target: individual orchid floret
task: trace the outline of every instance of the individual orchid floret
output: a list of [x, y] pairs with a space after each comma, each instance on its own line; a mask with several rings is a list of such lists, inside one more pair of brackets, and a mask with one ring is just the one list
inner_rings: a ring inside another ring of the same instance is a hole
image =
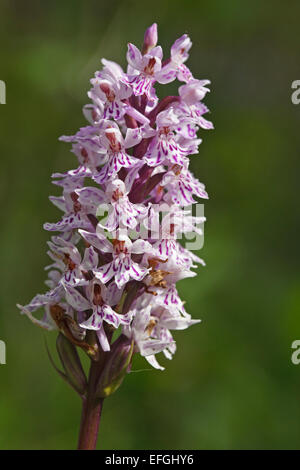
[[184, 64], [189, 56], [188, 52], [192, 45], [192, 43], [188, 35], [184, 34], [184, 35], [177, 39], [174, 43], [171, 48], [171, 53], [169, 59], [165, 61], [164, 66], [164, 73], [167, 78], [168, 76], [168, 81], [172, 81], [176, 78], [180, 81], [184, 82], [188, 82], [194, 78], [189, 68]]
[[124, 74], [120, 66], [117, 64], [103, 59], [102, 62], [104, 65], [103, 71], [95, 73], [95, 78], [91, 79], [91, 83], [93, 87], [88, 93], [89, 98], [91, 98], [97, 108], [97, 119], [103, 118], [104, 119], [111, 119], [120, 120], [124, 115], [126, 111], [126, 103], [124, 102], [132, 93], [131, 88], [125, 83], [119, 80]]
[[96, 331], [101, 346], [104, 351], [109, 351], [110, 347], [106, 335], [104, 328], [104, 321], [117, 329], [121, 324], [126, 325], [130, 324], [131, 318], [130, 314], [121, 315], [114, 311], [108, 303], [112, 302], [115, 304], [120, 300], [121, 290], [119, 296], [112, 301], [108, 288], [95, 279], [87, 290], [87, 298], [89, 299], [92, 310], [92, 315], [86, 320], [81, 323], [79, 327], [86, 329]]
[[[185, 311], [184, 303], [181, 299], [177, 290], [175, 284], [171, 284], [164, 289], [157, 289], [156, 304], [168, 310], [172, 315], [177, 317], [182, 316], [191, 320], [191, 316]], [[197, 319], [196, 322], [200, 322]]]
[[139, 314], [137, 314], [137, 308], [131, 312], [133, 317], [132, 323], [130, 327], [123, 327], [123, 333], [129, 338], [133, 339], [137, 350], [148, 361], [150, 365], [157, 369], [164, 370], [163, 366], [160, 366], [155, 357], [155, 355], [163, 351], [168, 347], [174, 344], [174, 340], [169, 338], [164, 340], [151, 337], [151, 334], [156, 323], [156, 321], [151, 318], [151, 306], [149, 305], [144, 308], [139, 308]]
[[172, 165], [169, 171], [164, 174], [160, 185], [167, 190], [165, 194], [164, 199], [167, 203], [182, 206], [186, 206], [195, 203], [194, 196], [206, 199], [208, 199], [208, 195], [205, 190], [205, 186], [196, 179], [188, 169], [186, 165], [182, 166], [178, 165]]
[[201, 228], [199, 228], [199, 224], [201, 224], [205, 221], [205, 217], [196, 217], [192, 215], [190, 210], [183, 210], [177, 206], [171, 207], [163, 203], [162, 204], [152, 205], [149, 210], [149, 217], [144, 221], [144, 225], [150, 232], [150, 237], [159, 241], [160, 242], [166, 239], [174, 240], [178, 239], [180, 234], [192, 232], [202, 234]]
[[99, 166], [105, 164], [107, 160], [106, 150], [101, 143], [102, 129], [108, 125], [108, 120], [104, 120], [95, 127], [87, 126], [82, 128], [73, 136], [63, 136], [59, 139], [65, 142], [72, 143], [72, 152], [78, 157], [79, 167], [64, 174], [57, 173], [52, 176], [56, 177], [64, 177], [68, 175], [76, 177], [91, 177]]
[[119, 171], [123, 168], [131, 168], [135, 166], [138, 162], [136, 158], [129, 155], [126, 151], [126, 143], [119, 129], [111, 126], [106, 129], [104, 137], [102, 142], [106, 149], [108, 156], [108, 161], [103, 167], [99, 173], [94, 177], [95, 181], [101, 184], [106, 182], [116, 176]]
[[174, 105], [174, 109], [181, 122], [181, 128], [180, 130], [182, 135], [187, 138], [194, 138], [194, 133], [191, 137], [190, 129], [198, 130], [198, 126], [205, 130], [213, 129], [213, 124], [202, 116], [209, 111], [208, 109], [201, 101], [209, 90], [206, 85], [210, 83], [209, 80], [191, 80], [190, 82], [179, 87], [179, 93], [181, 100]]
[[98, 265], [98, 255], [92, 246], [85, 249], [83, 259], [77, 247], [71, 243], [59, 237], [55, 237], [56, 244], [52, 242], [47, 242], [51, 250], [48, 252], [49, 256], [53, 259], [54, 263], [51, 267], [62, 270], [63, 275], [61, 282], [73, 286], [88, 285], [88, 271], [95, 269]]
[[188, 53], [192, 46], [192, 42], [187, 34], [184, 34], [179, 38], [175, 41], [171, 48], [171, 58], [172, 62], [179, 66], [180, 65], [184, 63], [188, 59], [189, 55]]
[[144, 157], [144, 161], [150, 166], [156, 166], [170, 163], [180, 165], [184, 165], [184, 157], [188, 155], [188, 151], [179, 145], [176, 141], [176, 135], [174, 131], [179, 125], [180, 121], [174, 112], [172, 108], [169, 109], [158, 114], [156, 120], [157, 132], [156, 137], [152, 140]]
[[199, 102], [203, 100], [203, 99], [210, 90], [205, 86], [211, 83], [209, 80], [195, 80], [195, 79], [184, 85], [180, 86], [178, 90], [181, 101], [190, 106], [194, 105]]
[[129, 42], [128, 46], [127, 59], [129, 65], [127, 77], [128, 82], [132, 88], [134, 95], [139, 96], [145, 95], [150, 101], [154, 98], [152, 92], [154, 83], [156, 82], [163, 84], [169, 83], [175, 79], [174, 75], [170, 76], [169, 71], [162, 66], [162, 50], [160, 46], [156, 46], [143, 56], [138, 48]]
[[96, 248], [101, 249], [103, 252], [112, 254], [112, 261], [93, 271], [96, 278], [105, 284], [113, 278], [119, 289], [126, 284], [130, 279], [141, 280], [145, 277], [148, 272], [148, 270], [132, 260], [132, 255], [141, 254], [146, 252], [152, 252], [152, 247], [149, 242], [141, 239], [133, 242], [125, 235], [119, 234], [117, 238], [112, 240], [112, 243], [105, 238], [101, 232], [97, 229], [97, 234], [89, 233], [81, 230], [80, 233], [87, 242], [92, 244]]
[[[178, 235], [192, 231], [194, 229], [200, 235], [202, 235], [202, 230], [196, 226], [197, 223], [201, 223], [205, 220], [202, 218], [191, 218], [191, 220], [182, 212], [181, 216], [179, 213], [165, 216], [162, 221], [162, 225], [160, 229], [160, 236], [155, 235], [156, 240], [153, 244], [154, 255], [159, 258], [166, 259], [173, 258], [176, 265], [184, 269], [190, 268], [187, 265], [186, 253], [182, 251], [180, 243], [177, 241]], [[150, 227], [153, 227], [152, 223]]]
[[[63, 288], [59, 285], [59, 295], [58, 293], [58, 289], [56, 289], [56, 294], [49, 292], [45, 294], [38, 294], [28, 305], [24, 306], [18, 305], [22, 313], [24, 313], [33, 323], [41, 328], [49, 331], [54, 330], [60, 331], [73, 343], [83, 347], [83, 349], [89, 350], [89, 346], [84, 342], [85, 336], [85, 330], [80, 327], [76, 321], [74, 309], [72, 307], [69, 303], [61, 301]], [[45, 309], [43, 317], [40, 320], [31, 314], [41, 308]]]
[[176, 75], [179, 81], [188, 82], [194, 78], [190, 70], [184, 63], [188, 59], [189, 55], [188, 53], [192, 45], [192, 43], [188, 35], [184, 34], [184, 35], [177, 39], [174, 43], [171, 48], [171, 58], [170, 62], [169, 67], [174, 67]]
[[196, 273], [190, 270], [191, 266], [190, 259], [186, 264], [186, 266], [178, 265], [173, 257], [167, 258], [161, 256], [160, 258], [151, 256], [145, 254], [143, 258], [143, 265], [144, 265], [150, 268], [149, 273], [143, 281], [146, 286], [146, 292], [151, 293], [157, 295], [156, 289], [160, 287], [164, 289], [168, 286], [174, 284], [183, 279], [196, 276]]
[[[126, 184], [122, 180], [116, 179], [107, 184], [106, 193], [107, 201], [110, 204], [103, 206], [104, 210], [107, 206], [109, 212], [105, 224], [99, 223], [98, 225], [104, 229], [111, 232], [117, 229], [117, 227], [127, 227], [130, 229], [135, 229], [140, 220], [147, 217], [148, 207], [141, 204], [135, 204], [131, 203], [128, 197], [129, 192], [126, 188]], [[101, 205], [99, 205], [97, 214], [99, 217], [99, 211], [103, 209]]]
[[79, 195], [74, 191], [70, 192], [66, 190], [64, 194], [63, 198], [50, 197], [50, 200], [57, 206], [65, 212], [65, 213], [61, 220], [55, 223], [44, 223], [44, 229], [50, 231], [59, 231], [63, 232], [68, 231], [82, 227], [88, 230], [91, 228], [91, 223], [88, 214], [96, 214], [97, 207], [90, 201], [88, 204], [84, 205], [79, 202]]

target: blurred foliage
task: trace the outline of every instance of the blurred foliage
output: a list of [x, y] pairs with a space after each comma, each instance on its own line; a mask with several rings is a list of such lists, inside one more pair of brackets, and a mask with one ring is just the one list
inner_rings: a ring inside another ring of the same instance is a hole
[[105, 402], [98, 448], [137, 449], [300, 448], [300, 368], [290, 362], [292, 340], [300, 338], [300, 279], [298, 265], [299, 210], [298, 205], [300, 132], [299, 127], [300, 107], [291, 104], [291, 82], [299, 77], [299, 2], [219, 0], [205, 1], [153, 0], [144, 5], [138, 1], [68, 0], [51, 2], [2, 0], [0, 5], [1, 79], [7, 83], [7, 104], [0, 106], [1, 134], [1, 253], [0, 338], [7, 342], [7, 365], [0, 367], [0, 449], [56, 449], [75, 448], [80, 415], [79, 399], [56, 374], [49, 363], [45, 349], [44, 335], [53, 350], [55, 334], [45, 335], [17, 312], [15, 303], [28, 303], [35, 293], [44, 291], [47, 234], [42, 228], [43, 222], [56, 220], [59, 212], [48, 202], [48, 195], [57, 193], [51, 182], [50, 173], [74, 167], [75, 162], [68, 145], [56, 141], [61, 134], [71, 134], [86, 123], [80, 109], [86, 102], [89, 79], [99, 67], [101, 56], [118, 61], [125, 66], [126, 42], [141, 43], [145, 28], [155, 21], [159, 24], [159, 40], [166, 52], [175, 39], [185, 32], [189, 33], [194, 43], [189, 63], [195, 76], [212, 80], [211, 94], [206, 99], [216, 131], [202, 131], [203, 142], [199, 156], [192, 157], [192, 170], [207, 186], [211, 198], [205, 205], [206, 222], [204, 247], [199, 254], [206, 260], [207, 267], [199, 269], [199, 276], [182, 282], [180, 288], [189, 312], [203, 320], [201, 324], [177, 334], [178, 351], [173, 361], [162, 361], [167, 367], [165, 372], [150, 371], [144, 360], [138, 358], [120, 390]]

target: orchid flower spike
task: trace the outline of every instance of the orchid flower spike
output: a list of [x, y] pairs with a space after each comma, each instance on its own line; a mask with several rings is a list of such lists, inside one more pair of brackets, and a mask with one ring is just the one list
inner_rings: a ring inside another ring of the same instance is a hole
[[[190, 158], [197, 158], [204, 131], [214, 127], [204, 116], [209, 112], [203, 101], [209, 90], [209, 81], [195, 79], [186, 64], [192, 44], [186, 33], [175, 41], [167, 57], [158, 43], [157, 23], [146, 29], [141, 51], [132, 43], [128, 44], [126, 68], [106, 59], [102, 60], [103, 69], [95, 73], [88, 95], [91, 102], [84, 107], [84, 115], [89, 122], [72, 136], [62, 136], [61, 140], [70, 143], [75, 159], [74, 168], [66, 172], [53, 174], [53, 185], [61, 187], [62, 195], [50, 196], [50, 201], [63, 212], [57, 221], [45, 223], [44, 228], [51, 233], [48, 254], [52, 263], [48, 266], [47, 293], [36, 295], [27, 305], [18, 307], [33, 323], [47, 330], [55, 330], [68, 341], [59, 340], [59, 354], [65, 367], [64, 377], [85, 398], [90, 389], [76, 354], [76, 348], [82, 348], [92, 360], [92, 368], [98, 375], [95, 399], [101, 400], [117, 388], [131, 367], [132, 358], [137, 354], [143, 356], [153, 368], [164, 370], [156, 356], [162, 353], [168, 359], [172, 359], [176, 350], [176, 344], [172, 331], [184, 329], [199, 322], [191, 318], [179, 296], [176, 285], [181, 279], [195, 276], [194, 268], [205, 263], [180, 243], [181, 237], [191, 232], [202, 234], [197, 224], [205, 222], [203, 217], [194, 217], [189, 207], [208, 197], [205, 187], [189, 170]], [[166, 84], [179, 80], [178, 96], [166, 96], [159, 101], [155, 88], [156, 84]], [[160, 215], [168, 206], [168, 215]], [[43, 312], [41, 318], [36, 314], [39, 310]]]

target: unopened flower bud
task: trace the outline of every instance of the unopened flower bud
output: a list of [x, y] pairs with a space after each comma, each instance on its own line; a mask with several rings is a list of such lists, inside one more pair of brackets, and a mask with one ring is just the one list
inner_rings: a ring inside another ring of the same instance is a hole
[[66, 378], [70, 385], [72, 385], [78, 392], [81, 395], [86, 391], [87, 383], [86, 377], [78, 354], [76, 348], [64, 335], [60, 333], [57, 338], [56, 345], [58, 353], [66, 375]]
[[107, 361], [98, 383], [96, 394], [97, 398], [106, 398], [116, 391], [122, 383], [124, 378], [130, 367], [133, 353], [133, 349], [134, 343], [122, 334], [113, 344]]
[[183, 85], [179, 88], [179, 94], [181, 98], [181, 100], [185, 102], [186, 104], [190, 106], [200, 101], [205, 97], [206, 93], [210, 91], [205, 85], [210, 84], [209, 80], [191, 80], [190, 83]]
[[142, 54], [146, 54], [152, 49], [156, 46], [158, 39], [157, 29], [157, 25], [155, 22], [153, 25], [148, 28], [147, 29], [144, 36], [144, 41], [142, 49]]

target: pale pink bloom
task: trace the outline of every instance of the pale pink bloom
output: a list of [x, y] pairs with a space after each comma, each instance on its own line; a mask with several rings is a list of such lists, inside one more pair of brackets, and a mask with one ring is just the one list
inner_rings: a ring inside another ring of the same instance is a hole
[[152, 247], [149, 242], [140, 239], [133, 242], [126, 236], [120, 235], [118, 239], [114, 239], [112, 243], [106, 239], [104, 235], [98, 230], [96, 235], [80, 230], [80, 234], [85, 238], [87, 242], [92, 244], [96, 248], [101, 249], [104, 253], [108, 253], [112, 254], [112, 261], [93, 271], [96, 278], [105, 284], [113, 278], [117, 286], [120, 288], [126, 284], [131, 279], [140, 281], [145, 277], [148, 272], [146, 268], [133, 261], [132, 255], [138, 254], [142, 254], [146, 252], [152, 252]]
[[127, 76], [127, 81], [132, 88], [134, 95], [139, 96], [145, 94], [149, 100], [153, 100], [153, 93], [152, 95], [153, 86], [156, 81], [163, 84], [168, 83], [174, 80], [175, 76], [169, 76], [169, 72], [162, 66], [162, 58], [163, 54], [160, 46], [153, 47], [149, 52], [143, 55], [135, 45], [129, 43], [128, 46], [127, 59], [129, 66]]
[[112, 291], [95, 279], [89, 286], [86, 291], [87, 297], [89, 304], [88, 308], [92, 309], [92, 314], [84, 321], [80, 323], [80, 328], [96, 331], [101, 345], [104, 351], [109, 351], [110, 347], [104, 328], [104, 321], [108, 323], [117, 329], [121, 324], [124, 325], [129, 324], [131, 320], [131, 314], [122, 315], [118, 314], [110, 305], [115, 305], [121, 299], [122, 290], [119, 290], [119, 294], [112, 296]]
[[[126, 148], [131, 147], [132, 145], [132, 140], [128, 143], [124, 139], [119, 129], [116, 127], [111, 126], [106, 128], [102, 142], [108, 156], [108, 162], [104, 165], [99, 173], [95, 175], [93, 179], [97, 182], [101, 184], [106, 182], [115, 177], [119, 171], [123, 168], [131, 168], [139, 163], [138, 159], [131, 156], [126, 152]], [[137, 144], [140, 139], [137, 135], [136, 140]], [[130, 132], [130, 134], [130, 140], [132, 137]]]
[[[128, 197], [129, 191], [126, 187], [126, 185], [122, 180], [116, 179], [108, 183], [106, 190], [106, 200], [108, 204], [103, 206], [103, 211], [107, 206], [108, 212], [107, 220], [104, 225], [99, 222], [99, 226], [106, 230], [112, 232], [118, 227], [127, 227], [131, 229], [135, 229], [139, 221], [147, 216], [148, 210], [147, 206], [131, 203]], [[98, 215], [99, 213], [99, 207], [98, 209]]]
[[152, 140], [144, 157], [144, 161], [150, 166], [157, 166], [163, 164], [183, 165], [186, 157], [189, 152], [176, 141], [176, 135], [174, 131], [178, 127], [180, 122], [178, 118], [171, 107], [170, 109], [163, 111], [157, 115], [156, 122], [156, 127], [157, 131], [156, 135]]
[[123, 71], [119, 65], [113, 62], [102, 59], [102, 63], [104, 66], [103, 71], [95, 73], [95, 78], [91, 79], [91, 83], [93, 87], [88, 93], [89, 98], [91, 98], [96, 107], [97, 113], [96, 120], [105, 119], [111, 119], [120, 120], [124, 115], [126, 111], [126, 105], [125, 100], [130, 97], [132, 91], [128, 85], [121, 81], [121, 79], [124, 75]]

